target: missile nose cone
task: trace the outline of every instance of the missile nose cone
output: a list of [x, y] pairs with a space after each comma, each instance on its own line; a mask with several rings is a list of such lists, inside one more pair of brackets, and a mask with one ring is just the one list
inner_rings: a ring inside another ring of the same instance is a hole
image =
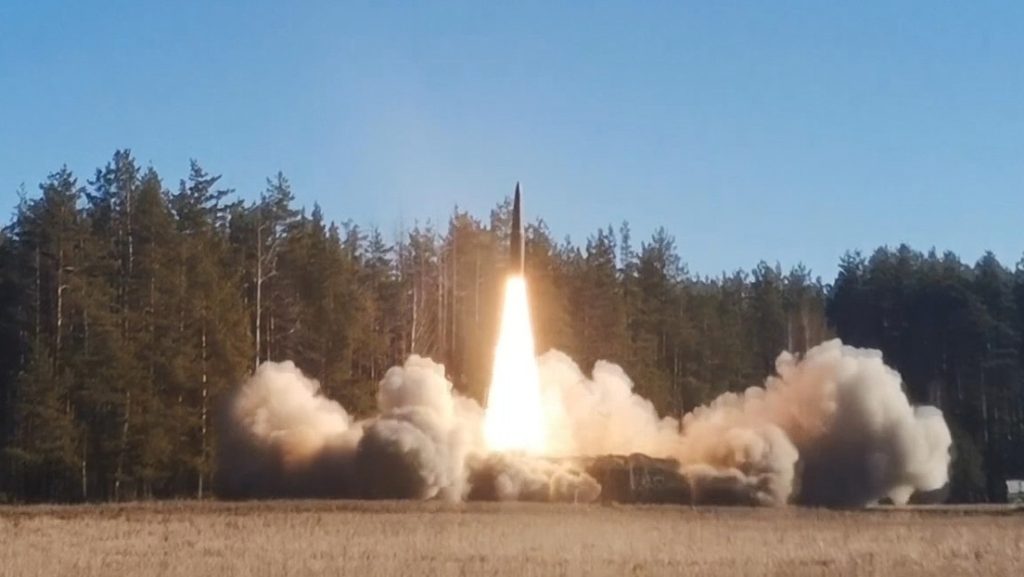
[[510, 274], [514, 274], [523, 275], [525, 271], [525, 252], [523, 228], [521, 216], [521, 195], [519, 182], [517, 182], [514, 194], [512, 213], [512, 217], [510, 241], [510, 258], [509, 262]]

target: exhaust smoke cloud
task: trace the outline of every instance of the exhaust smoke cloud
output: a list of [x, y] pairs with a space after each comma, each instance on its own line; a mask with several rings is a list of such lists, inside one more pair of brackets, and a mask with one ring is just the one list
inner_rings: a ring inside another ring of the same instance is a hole
[[619, 365], [599, 360], [588, 377], [566, 354], [553, 350], [536, 358], [545, 445], [542, 453], [496, 450], [488, 445], [484, 410], [473, 400], [459, 395], [446, 378], [443, 365], [415, 355], [388, 371], [378, 387], [376, 416], [356, 421], [343, 407], [323, 395], [317, 382], [303, 375], [292, 363], [265, 362], [234, 396], [223, 419], [217, 481], [221, 495], [236, 498], [303, 496], [364, 498], [548, 500], [589, 501], [600, 498], [604, 488], [585, 466], [585, 457], [638, 454], [669, 459], [688, 484], [690, 502], [778, 505], [797, 503], [860, 507], [886, 498], [902, 504], [915, 492], [940, 489], [948, 480], [951, 436], [939, 409], [912, 406], [902, 390], [900, 375], [885, 365], [880, 352], [853, 348], [833, 339], [810, 350], [802, 358], [783, 352], [776, 361], [776, 373], [761, 386], [726, 394], [678, 419], [658, 416], [653, 404], [635, 393], [631, 379]]

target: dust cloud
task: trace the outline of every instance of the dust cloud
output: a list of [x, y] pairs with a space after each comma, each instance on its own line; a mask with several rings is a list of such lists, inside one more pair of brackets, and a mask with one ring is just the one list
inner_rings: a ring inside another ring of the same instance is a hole
[[589, 502], [601, 498], [602, 486], [586, 467], [586, 458], [638, 454], [668, 460], [689, 488], [689, 501], [757, 505], [812, 504], [834, 506], [864, 506], [884, 499], [903, 504], [915, 493], [941, 489], [948, 481], [951, 435], [939, 409], [911, 406], [898, 373], [884, 364], [881, 352], [850, 347], [833, 339], [800, 356], [783, 352], [776, 361], [776, 373], [761, 385], [739, 393], [726, 393], [678, 419], [660, 416], [651, 402], [635, 393], [632, 381], [619, 365], [599, 360], [588, 375], [566, 354], [552, 350], [537, 358], [548, 445], [543, 456], [488, 451], [483, 434], [484, 411], [477, 402], [455, 391], [442, 365], [415, 354], [387, 372], [377, 388], [377, 416], [358, 421], [290, 362], [265, 362], [235, 393], [219, 422], [222, 442], [217, 457], [217, 489], [226, 498], [323, 497], [466, 500], [479, 499]]

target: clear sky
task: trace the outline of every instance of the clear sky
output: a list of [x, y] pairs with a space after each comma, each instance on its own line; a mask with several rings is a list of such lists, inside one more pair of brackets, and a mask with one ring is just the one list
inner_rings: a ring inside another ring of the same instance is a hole
[[32, 192], [40, 180], [65, 163], [85, 180], [120, 147], [127, 147], [175, 186], [193, 156], [247, 198], [256, 197], [267, 176], [281, 169], [291, 180], [301, 205], [319, 202], [328, 218], [377, 225], [388, 233], [426, 219], [443, 220], [456, 204], [482, 217], [521, 179], [530, 220], [541, 215], [557, 235], [580, 241], [598, 227], [628, 219], [638, 241], [662, 224], [675, 236], [684, 262], [704, 275], [778, 259], [785, 267], [802, 261], [830, 281], [843, 251], [907, 242], [918, 248], [952, 249], [971, 262], [990, 248], [1007, 264], [1016, 264], [1024, 248], [1024, 2], [468, 2], [46, 1], [0, 1], [0, 214], [6, 220], [21, 182]]

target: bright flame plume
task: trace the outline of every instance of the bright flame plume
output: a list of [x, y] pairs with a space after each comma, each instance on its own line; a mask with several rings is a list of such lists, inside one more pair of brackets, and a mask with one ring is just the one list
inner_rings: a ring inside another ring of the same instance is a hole
[[525, 279], [520, 275], [509, 276], [506, 283], [505, 298], [493, 368], [492, 380], [488, 396], [484, 427], [485, 440], [491, 451], [517, 451], [535, 454], [543, 453], [545, 449], [545, 428], [539, 380]]

